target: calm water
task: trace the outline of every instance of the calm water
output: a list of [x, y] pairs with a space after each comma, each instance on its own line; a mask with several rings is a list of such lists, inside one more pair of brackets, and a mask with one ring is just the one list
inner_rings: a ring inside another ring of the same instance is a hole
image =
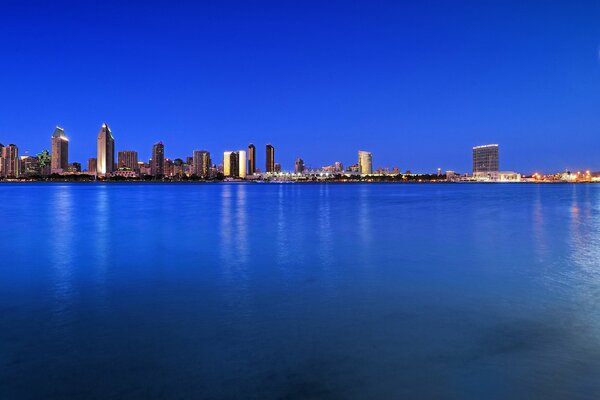
[[4, 184], [0, 186], [0, 399], [124, 398], [233, 399], [396, 399], [400, 398], [475, 399], [594, 399], [600, 390], [600, 185], [330, 185], [290, 184], [120, 185]]

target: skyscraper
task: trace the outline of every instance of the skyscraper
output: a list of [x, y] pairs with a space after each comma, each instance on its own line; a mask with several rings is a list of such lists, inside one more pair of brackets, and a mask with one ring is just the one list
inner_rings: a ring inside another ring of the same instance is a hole
[[251, 143], [248, 147], [248, 167], [247, 172], [250, 176], [256, 173], [256, 147], [252, 144]]
[[372, 174], [372, 155], [370, 152], [364, 151], [358, 151], [358, 159], [359, 173], [364, 175], [367, 174]]
[[486, 175], [486, 176], [499, 171], [499, 148], [498, 144], [491, 144], [487, 145], [476, 146], [472, 148], [473, 163], [473, 175]]
[[14, 178], [18, 177], [20, 170], [18, 152], [18, 147], [13, 144], [9, 144], [9, 145], [1, 148], [2, 154], [1, 160], [3, 165], [2, 166], [2, 177]]
[[238, 152], [227, 151], [224, 152], [223, 165], [223, 173], [225, 177], [239, 177], [239, 156]]
[[302, 174], [304, 171], [304, 162], [301, 158], [297, 158], [295, 162], [295, 173], [300, 174]]
[[209, 152], [205, 150], [197, 150], [193, 152], [192, 170], [192, 174], [197, 176], [205, 178], [209, 176], [210, 172], [211, 161]]
[[162, 141], [153, 145], [152, 153], [151, 168], [151, 176], [165, 176], [164, 164], [165, 166], [164, 151], [164, 145]]
[[138, 155], [137, 151], [124, 150], [118, 152], [118, 167], [121, 168], [125, 167], [133, 171], [137, 171], [139, 167], [138, 162]]
[[114, 168], [115, 154], [114, 152], [115, 148], [115, 143], [110, 129], [106, 123], [103, 123], [99, 132], [97, 143], [97, 176], [104, 176], [112, 173]]
[[57, 126], [51, 138], [51, 173], [61, 173], [65, 172], [69, 166], [68, 159], [68, 146], [69, 142], [67, 138], [63, 129]]
[[238, 176], [241, 178], [245, 178], [247, 174], [247, 155], [245, 150], [242, 150], [238, 151]]
[[266, 166], [265, 171], [268, 172], [274, 172], [275, 170], [275, 157], [274, 152], [275, 152], [274, 148], [271, 144], [267, 144], [266, 147]]

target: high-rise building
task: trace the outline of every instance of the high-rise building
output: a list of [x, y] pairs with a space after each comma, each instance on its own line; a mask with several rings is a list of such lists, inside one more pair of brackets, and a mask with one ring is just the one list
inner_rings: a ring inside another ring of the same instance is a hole
[[205, 150], [197, 150], [193, 152], [192, 169], [192, 174], [200, 177], [207, 178], [210, 174], [210, 169], [211, 161], [209, 152]]
[[4, 145], [0, 143], [0, 177], [4, 177]]
[[20, 164], [18, 154], [18, 147], [12, 143], [7, 146], [3, 146], [1, 149], [2, 153], [1, 162], [2, 160], [2, 177], [15, 178], [19, 176], [20, 168]]
[[224, 152], [223, 165], [223, 172], [224, 176], [229, 177], [239, 177], [239, 157], [238, 152], [226, 151]]
[[300, 174], [302, 174], [304, 171], [304, 162], [301, 158], [297, 158], [295, 162], [295, 173]]
[[473, 175], [488, 175], [499, 171], [499, 148], [498, 144], [490, 144], [488, 145], [475, 146], [472, 150], [473, 162]]
[[113, 171], [115, 163], [115, 142], [110, 129], [106, 123], [103, 123], [99, 132], [97, 143], [97, 166], [96, 171], [98, 176], [103, 176], [111, 174]]
[[68, 160], [68, 147], [69, 141], [65, 134], [64, 129], [57, 126], [51, 138], [51, 173], [62, 173], [67, 171], [69, 165]]
[[281, 164], [279, 163], [275, 163], [274, 166], [274, 172], [281, 172]]
[[248, 167], [247, 172], [250, 176], [256, 173], [256, 147], [252, 144], [251, 143], [248, 147]]
[[89, 158], [88, 161], [88, 166], [87, 170], [88, 174], [96, 174], [97, 172], [97, 159], [95, 158]]
[[137, 151], [126, 150], [118, 152], [118, 168], [127, 168], [133, 171], [138, 171], [138, 155]]
[[237, 152], [238, 154], [238, 176], [241, 178], [245, 178], [247, 174], [247, 165], [246, 152], [245, 150], [241, 150]]
[[164, 149], [164, 145], [162, 141], [153, 145], [152, 153], [151, 168], [151, 176], [164, 176], [165, 174], [164, 165], [165, 167]]
[[271, 144], [267, 144], [266, 147], [266, 166], [265, 171], [268, 172], [274, 172], [275, 170], [275, 152], [274, 148]]
[[364, 175], [367, 174], [371, 174], [373, 173], [372, 164], [372, 155], [370, 152], [364, 151], [358, 151], [358, 167], [359, 173]]

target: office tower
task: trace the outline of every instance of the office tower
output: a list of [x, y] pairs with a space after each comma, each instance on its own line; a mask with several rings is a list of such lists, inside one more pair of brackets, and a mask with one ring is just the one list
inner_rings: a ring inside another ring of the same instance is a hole
[[97, 159], [95, 158], [89, 158], [88, 161], [88, 166], [87, 170], [89, 174], [96, 174], [97, 170]]
[[364, 151], [359, 151], [358, 154], [358, 172], [361, 174], [372, 174], [372, 155], [370, 152]]
[[300, 174], [302, 174], [304, 171], [304, 162], [301, 158], [297, 158], [295, 162], [295, 173]]
[[115, 161], [115, 142], [110, 129], [106, 123], [103, 123], [99, 132], [97, 144], [97, 162], [96, 171], [98, 176], [103, 176], [111, 174], [113, 172]]
[[63, 129], [57, 126], [51, 138], [51, 173], [59, 173], [66, 172], [69, 166], [68, 161], [68, 146], [69, 142], [67, 138]]
[[197, 150], [193, 152], [192, 169], [192, 174], [201, 177], [205, 178], [209, 176], [210, 172], [210, 167], [211, 163], [210, 154], [208, 151], [202, 150]]
[[153, 145], [152, 153], [151, 166], [151, 176], [165, 176], [164, 163], [165, 162], [164, 155], [164, 145], [162, 141]]
[[271, 144], [267, 144], [266, 147], [266, 165], [265, 172], [274, 172], [275, 170], [275, 157], [274, 152], [275, 152], [274, 148]]
[[0, 177], [4, 177], [4, 145], [0, 143]]
[[138, 171], [138, 155], [137, 151], [124, 150], [118, 152], [118, 168], [127, 168], [133, 171]]
[[2, 146], [1, 150], [2, 152], [2, 177], [15, 178], [19, 176], [20, 168], [18, 153], [18, 147], [12, 143], [7, 146]]
[[248, 167], [247, 172], [250, 176], [256, 173], [256, 147], [252, 144], [251, 143], [248, 147]]
[[229, 151], [224, 152], [223, 165], [223, 172], [224, 176], [229, 177], [239, 177], [239, 161], [238, 152]]
[[281, 172], [281, 164], [279, 163], [275, 163], [274, 166], [274, 172]]
[[237, 152], [238, 154], [238, 176], [241, 178], [245, 178], [247, 173], [247, 166], [246, 151], [242, 150], [241, 150]]
[[473, 175], [487, 175], [499, 171], [499, 146], [496, 144], [490, 144], [488, 145], [476, 146], [472, 148], [473, 162]]

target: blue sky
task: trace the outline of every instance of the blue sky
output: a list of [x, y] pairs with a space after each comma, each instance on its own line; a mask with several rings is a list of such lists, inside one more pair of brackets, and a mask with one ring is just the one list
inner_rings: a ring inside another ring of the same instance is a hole
[[0, 111], [0, 141], [36, 153], [48, 147], [55, 124], [64, 127], [70, 139], [70, 160], [84, 162], [95, 154], [96, 135], [103, 120], [108, 122], [114, 133], [117, 150], [134, 149], [146, 160], [155, 141], [164, 140], [166, 155], [172, 158], [190, 156], [193, 149], [208, 149], [217, 160], [225, 149], [241, 149], [253, 141], [259, 150], [259, 167], [264, 165], [264, 144], [274, 143], [277, 160], [289, 169], [298, 155], [313, 167], [340, 161], [354, 164], [358, 148], [372, 151], [374, 165], [428, 172], [437, 168], [470, 171], [471, 145], [500, 143], [501, 169], [522, 171], [600, 168], [600, 2], [420, 1], [302, 1], [120, 2], [40, 2], [3, 0], [0, 16]]

